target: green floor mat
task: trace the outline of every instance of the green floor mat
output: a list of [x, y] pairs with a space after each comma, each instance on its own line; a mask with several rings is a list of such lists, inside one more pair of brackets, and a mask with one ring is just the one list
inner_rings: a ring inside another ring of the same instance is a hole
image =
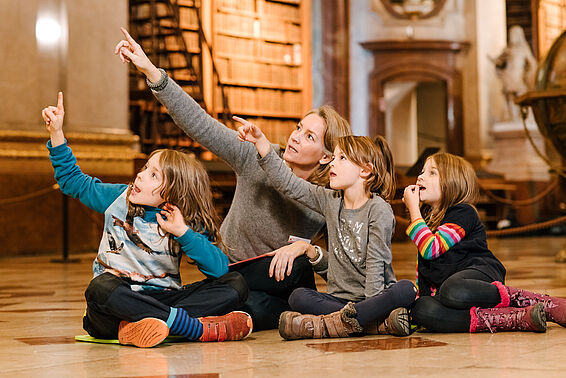
[[[108, 344], [120, 344], [118, 340], [116, 339], [101, 339], [95, 338], [89, 335], [78, 335], [74, 337], [76, 341], [85, 342], [95, 343]], [[168, 336], [163, 342], [163, 343], [174, 342], [186, 341], [187, 339], [181, 336]]]

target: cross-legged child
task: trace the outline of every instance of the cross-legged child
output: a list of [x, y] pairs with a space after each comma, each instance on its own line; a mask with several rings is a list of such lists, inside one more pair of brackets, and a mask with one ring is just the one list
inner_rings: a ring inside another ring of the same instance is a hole
[[290, 307], [294, 310], [281, 313], [278, 332], [286, 339], [341, 337], [367, 332], [400, 335], [409, 335], [409, 322], [406, 307], [412, 303], [416, 296], [416, 287], [408, 280], [396, 281], [392, 267], [391, 240], [395, 223], [393, 212], [387, 201], [392, 198], [395, 188], [392, 155], [386, 142], [381, 136], [374, 140], [360, 136], [347, 136], [339, 138], [330, 167], [330, 189], [323, 188], [296, 177], [278, 156], [261, 130], [254, 125], [240, 118], [234, 117], [244, 125], [238, 129], [240, 140], [254, 143], [260, 156], [259, 163], [274, 186], [283, 194], [323, 215], [326, 221], [328, 233], [328, 253], [318, 248], [307, 249], [306, 253], [317, 272], [327, 279], [327, 293], [321, 293], [309, 288], [297, 288], [289, 298]]
[[[211, 341], [238, 340], [248, 336], [252, 329], [251, 317], [243, 312], [232, 311], [246, 301], [247, 287], [240, 273], [228, 273], [228, 259], [221, 249], [223, 245], [217, 225], [217, 216], [213, 206], [208, 176], [203, 166], [192, 156], [173, 150], [155, 150], [132, 184], [108, 184], [82, 173], [71, 150], [67, 145], [62, 128], [64, 116], [63, 94], [59, 93], [57, 106], [48, 106], [41, 112], [51, 139], [47, 144], [56, 179], [63, 193], [79, 199], [86, 206], [105, 215], [105, 225], [97, 256], [93, 264], [94, 277], [85, 293], [87, 308], [82, 327], [92, 336], [98, 338], [118, 338], [121, 344], [130, 344], [140, 347], [150, 347], [160, 344], [169, 334], [183, 336], [190, 340]], [[199, 270], [208, 277], [204, 281], [182, 286], [179, 268], [183, 254], [196, 263]]]
[[409, 210], [411, 222], [406, 232], [418, 248], [418, 278], [419, 297], [411, 313], [414, 322], [430, 331], [441, 332], [531, 331], [545, 332], [547, 319], [566, 327], [566, 300], [542, 295], [504, 285], [506, 269], [488, 248], [485, 230], [473, 205], [479, 196], [479, 187], [477, 177], [471, 165], [462, 158], [446, 153], [437, 153], [427, 159], [415, 185], [405, 188], [403, 200]]

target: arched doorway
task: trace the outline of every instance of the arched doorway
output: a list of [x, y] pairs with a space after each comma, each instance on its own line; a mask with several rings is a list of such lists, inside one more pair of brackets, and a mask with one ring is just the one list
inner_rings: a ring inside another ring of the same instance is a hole
[[[362, 43], [363, 47], [374, 54], [374, 67], [369, 78], [370, 104], [369, 131], [371, 135], [393, 136], [389, 141], [393, 145], [401, 143], [413, 145], [405, 148], [417, 149], [413, 153], [417, 155], [428, 146], [441, 144], [445, 151], [460, 155], [464, 154], [462, 110], [462, 92], [461, 75], [456, 63], [456, 55], [467, 48], [467, 44], [462, 42], [442, 41], [376, 41]], [[395, 112], [410, 117], [404, 122], [413, 122], [413, 126], [408, 126], [401, 121], [394, 122]], [[406, 102], [406, 95], [414, 96], [413, 102], [405, 105], [395, 102], [402, 100]], [[405, 110], [394, 109], [399, 105], [404, 106]], [[400, 131], [398, 127], [406, 127], [405, 132]], [[401, 92], [405, 92], [404, 99]]]

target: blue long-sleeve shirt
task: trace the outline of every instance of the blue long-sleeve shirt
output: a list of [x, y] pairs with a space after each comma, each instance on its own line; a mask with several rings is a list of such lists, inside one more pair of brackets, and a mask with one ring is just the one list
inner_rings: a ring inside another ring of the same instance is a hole
[[[157, 232], [156, 215], [161, 209], [146, 206], [143, 219], [134, 218], [132, 230], [124, 226], [125, 218], [124, 210], [126, 193], [128, 185], [104, 183], [97, 178], [84, 174], [76, 163], [76, 158], [66, 143], [52, 148], [50, 140], [47, 145], [57, 181], [63, 193], [79, 200], [88, 207], [105, 215], [105, 230], [94, 266], [95, 276], [106, 270], [129, 278], [133, 281], [141, 284], [140, 289], [175, 289], [180, 287], [180, 275], [178, 271], [181, 257], [167, 250], [167, 238], [162, 238]], [[196, 232], [189, 228], [186, 233], [179, 237], [175, 237], [184, 253], [195, 262], [199, 270], [207, 276], [219, 277], [228, 272], [228, 258], [218, 247], [212, 244], [207, 235]], [[128, 245], [136, 252], [125, 253]]]

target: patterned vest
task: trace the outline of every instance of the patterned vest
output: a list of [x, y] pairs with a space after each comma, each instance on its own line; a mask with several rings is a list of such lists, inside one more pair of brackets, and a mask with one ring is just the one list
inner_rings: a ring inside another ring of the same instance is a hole
[[139, 216], [128, 220], [127, 213], [126, 189], [105, 211], [105, 222], [103, 235], [100, 243], [97, 257], [93, 264], [93, 271], [95, 277], [105, 272], [109, 272], [130, 281], [132, 290], [178, 290], [181, 286], [181, 278], [179, 270], [180, 260], [180, 253], [170, 252], [168, 246], [168, 239], [158, 235], [158, 223], [146, 221]]

